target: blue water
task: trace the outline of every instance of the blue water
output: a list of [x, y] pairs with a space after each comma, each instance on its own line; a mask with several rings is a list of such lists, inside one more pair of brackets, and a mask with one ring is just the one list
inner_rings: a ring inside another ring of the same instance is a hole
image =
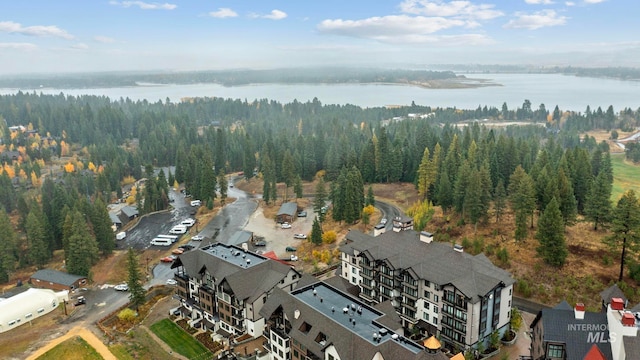
[[[295, 99], [301, 102], [311, 101], [316, 97], [322, 104], [350, 104], [366, 107], [372, 107], [390, 105], [410, 105], [413, 100], [418, 105], [426, 105], [434, 107], [456, 107], [462, 109], [476, 109], [479, 105], [500, 108], [505, 101], [510, 109], [521, 107], [525, 99], [530, 100], [533, 110], [537, 109], [542, 102], [550, 112], [557, 105], [563, 110], [584, 111], [589, 104], [595, 110], [599, 105], [605, 110], [609, 105], [613, 105], [615, 112], [627, 107], [634, 109], [640, 108], [640, 82], [597, 78], [588, 78], [550, 74], [469, 74], [468, 78], [486, 79], [501, 85], [466, 89], [430, 89], [404, 85], [360, 85], [348, 84], [316, 85], [298, 84], [294, 85], [274, 84], [227, 87], [215, 84], [169, 85], [105, 88], [73, 89], [37, 89], [37, 93], [79, 95], [86, 94], [107, 96], [113, 100], [127, 97], [133, 100], [145, 99], [151, 102], [164, 101], [168, 98], [174, 103], [185, 97], [217, 97], [238, 99], [250, 101], [257, 99], [268, 99], [287, 104]], [[0, 94], [16, 93], [19, 89], [0, 89]], [[35, 90], [21, 89], [30, 92]]]

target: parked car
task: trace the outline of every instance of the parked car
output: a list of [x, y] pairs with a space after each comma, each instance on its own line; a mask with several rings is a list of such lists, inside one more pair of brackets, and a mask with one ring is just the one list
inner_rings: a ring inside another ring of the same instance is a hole
[[183, 225], [177, 225], [173, 227], [169, 232], [171, 234], [179, 235], [184, 234], [187, 232], [187, 227]]
[[83, 305], [86, 304], [86, 298], [83, 296], [81, 296], [76, 299], [75, 306]]
[[294, 238], [299, 239], [306, 239], [307, 237], [307, 235], [303, 234], [294, 234]]
[[259, 241], [254, 242], [254, 246], [259, 247], [263, 247], [267, 245], [266, 241], [261, 240]]
[[305, 217], [307, 216], [307, 212], [305, 211], [302, 211], [298, 212], [297, 216], [300, 217]]
[[180, 248], [177, 248], [172, 251], [172, 254], [179, 255], [185, 252], [184, 251], [184, 250]]
[[290, 257], [290, 261], [298, 261], [298, 257], [296, 255], [292, 254]]
[[192, 200], [190, 203], [191, 206], [193, 207], [197, 207], [201, 206], [201, 200]]
[[159, 260], [162, 262], [173, 262], [174, 259], [172, 257], [166, 256], [168, 257], [164, 257]]
[[167, 278], [166, 284], [172, 286], [173, 286], [177, 285], [177, 281], [174, 279], [170, 279], [172, 278], [168, 279]]
[[284, 249], [288, 252], [296, 252], [297, 250], [297, 248], [296, 247], [288, 246]]
[[196, 235], [192, 237], [191, 240], [196, 241], [202, 241], [204, 238], [204, 236], [200, 235]]
[[186, 227], [190, 227], [194, 225], [196, 221], [197, 220], [195, 220], [191, 218], [188, 218], [184, 220], [179, 224], [181, 225], [185, 225]]
[[181, 245], [177, 248], [183, 249], [185, 251], [190, 250], [194, 248], [195, 248], [195, 246], [187, 244], [182, 244], [184, 245]]
[[380, 221], [381, 224], [385, 225], [387, 223], [387, 219], [386, 218], [382, 218]]
[[291, 224], [284, 222], [286, 223], [282, 223], [281, 226], [282, 229], [290, 229], [292, 227]]
[[117, 285], [113, 288], [117, 291], [128, 291], [129, 289], [127, 284], [124, 283], [122, 284]]

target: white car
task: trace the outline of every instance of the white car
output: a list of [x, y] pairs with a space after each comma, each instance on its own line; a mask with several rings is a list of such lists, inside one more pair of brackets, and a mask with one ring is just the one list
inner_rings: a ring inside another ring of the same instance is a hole
[[282, 229], [290, 229], [292, 227], [291, 224], [284, 222], [286, 223], [282, 223], [281, 226]]
[[172, 286], [173, 286], [177, 285], [177, 281], [174, 279], [170, 279], [172, 278], [168, 279], [167, 278], [166, 284]]
[[292, 254], [290, 257], [290, 261], [298, 261], [298, 257], [296, 255]]
[[191, 238], [192, 241], [202, 241], [204, 238], [204, 236], [200, 235], [196, 235]]
[[175, 225], [169, 232], [170, 234], [174, 234], [178, 235], [180, 234], [184, 234], [188, 231], [187, 230], [186, 226], [182, 225]]
[[114, 287], [115, 290], [118, 291], [128, 291], [129, 289], [127, 284], [123, 283], [124, 284], [119, 284]]
[[387, 219], [386, 218], [382, 218], [380, 221], [381, 224], [385, 225], [387, 223]]
[[294, 238], [297, 239], [306, 239], [307, 237], [307, 235], [303, 234], [294, 234]]

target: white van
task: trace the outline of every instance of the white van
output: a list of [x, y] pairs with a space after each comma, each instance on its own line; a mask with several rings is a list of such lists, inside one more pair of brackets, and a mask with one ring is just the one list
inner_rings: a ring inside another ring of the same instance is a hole
[[122, 231], [124, 232], [120, 232], [116, 234], [116, 240], [121, 240], [125, 238], [126, 236], [126, 232]]
[[169, 232], [170, 234], [174, 234], [181, 235], [186, 233], [187, 231], [187, 227], [183, 225], [175, 225]]
[[188, 227], [190, 227], [194, 225], [196, 221], [194, 219], [190, 218], [183, 220], [180, 224], [180, 225], [184, 225]]
[[190, 204], [192, 207], [196, 207], [201, 206], [201, 200], [194, 200], [190, 202]]
[[167, 235], [161, 234], [156, 236], [158, 237], [156, 238], [164, 238], [169, 239], [173, 242], [172, 243], [178, 242], [177, 241], [179, 237], [178, 235]]
[[171, 239], [163, 238], [154, 238], [150, 243], [151, 245], [162, 246], [169, 246], [172, 244], [172, 240]]

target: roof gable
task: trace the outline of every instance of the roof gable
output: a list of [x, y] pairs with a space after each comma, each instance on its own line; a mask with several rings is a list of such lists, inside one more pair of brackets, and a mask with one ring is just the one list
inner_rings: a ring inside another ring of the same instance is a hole
[[71, 286], [77, 281], [81, 279], [86, 279], [86, 277], [67, 273], [51, 269], [43, 269], [39, 270], [31, 276], [32, 279], [36, 279], [47, 282], [50, 282], [67, 286]]

